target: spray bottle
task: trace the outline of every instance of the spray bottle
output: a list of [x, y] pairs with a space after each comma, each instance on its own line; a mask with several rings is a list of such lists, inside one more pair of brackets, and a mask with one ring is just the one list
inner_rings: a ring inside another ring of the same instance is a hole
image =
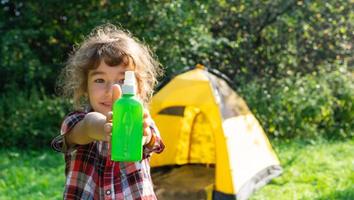
[[111, 160], [116, 161], [122, 161], [129, 162], [138, 161], [142, 159], [142, 153], [143, 121], [143, 105], [136, 96], [136, 84], [135, 75], [133, 71], [125, 71], [125, 78], [124, 83], [122, 86], [122, 90], [123, 96], [119, 99], [114, 102], [113, 109], [113, 123], [111, 143]]

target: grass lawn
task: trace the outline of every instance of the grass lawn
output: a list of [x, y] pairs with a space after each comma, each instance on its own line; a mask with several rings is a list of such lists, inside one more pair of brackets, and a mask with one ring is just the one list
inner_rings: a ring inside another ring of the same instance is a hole
[[354, 140], [343, 142], [317, 142], [310, 144], [303, 142], [295, 142], [289, 143], [283, 142], [273, 146], [277, 152], [283, 168], [283, 174], [258, 191], [252, 196], [251, 200], [274, 199], [299, 199], [318, 200], [337, 199], [354, 200]]
[[0, 152], [0, 200], [13, 200], [17, 199], [38, 200], [43, 199], [47, 200], [52, 199], [62, 199], [62, 195], [64, 183], [64, 165], [63, 156], [50, 150], [33, 151], [7, 150], [2, 149]]
[[[274, 147], [278, 154], [282, 164], [284, 171], [281, 177], [275, 179], [252, 196], [251, 200], [272, 199], [322, 199], [354, 199], [354, 140], [342, 142], [319, 142], [312, 144], [299, 141], [289, 143], [285, 142], [279, 142], [275, 143]], [[7, 150], [2, 149], [0, 152], [0, 200], [17, 199], [37, 200], [42, 199], [62, 199], [62, 195], [64, 182], [64, 163], [62, 155], [48, 150], [35, 151]]]

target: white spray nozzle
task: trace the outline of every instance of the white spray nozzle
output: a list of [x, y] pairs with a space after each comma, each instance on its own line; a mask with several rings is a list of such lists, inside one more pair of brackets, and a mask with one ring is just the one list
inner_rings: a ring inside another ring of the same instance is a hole
[[123, 94], [135, 94], [136, 90], [136, 83], [134, 71], [126, 71], [125, 74], [124, 85], [123, 83], [122, 90]]
[[135, 85], [135, 76], [134, 71], [126, 71], [125, 73], [125, 77], [124, 84], [127, 85]]

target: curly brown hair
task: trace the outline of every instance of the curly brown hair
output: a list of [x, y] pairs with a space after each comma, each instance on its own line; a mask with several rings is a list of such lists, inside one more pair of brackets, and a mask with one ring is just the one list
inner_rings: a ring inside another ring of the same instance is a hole
[[148, 103], [152, 96], [154, 87], [156, 85], [158, 76], [162, 75], [162, 70], [158, 61], [154, 58], [152, 53], [149, 48], [137, 39], [132, 36], [131, 33], [112, 24], [104, 24], [104, 25], [96, 27], [88, 36], [71, 54], [64, 69], [63, 69], [58, 82], [58, 87], [63, 95], [73, 99], [75, 109], [82, 109], [84, 105], [88, 102], [87, 95], [87, 80], [89, 70], [97, 69], [102, 60], [109, 66], [117, 66], [123, 64], [124, 66], [128, 66], [132, 65], [134, 67], [138, 85], [138, 94], [145, 105]]

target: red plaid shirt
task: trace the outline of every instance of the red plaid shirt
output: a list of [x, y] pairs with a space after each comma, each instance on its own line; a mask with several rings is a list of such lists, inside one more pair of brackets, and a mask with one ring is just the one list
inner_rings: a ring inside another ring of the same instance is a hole
[[143, 160], [138, 162], [113, 162], [110, 158], [110, 151], [108, 142], [96, 141], [86, 145], [77, 145], [68, 149], [65, 144], [64, 135], [70, 131], [79, 121], [83, 119], [86, 113], [82, 112], [75, 112], [69, 114], [63, 121], [60, 135], [53, 139], [52, 143], [52, 147], [56, 150], [64, 153], [66, 165], [65, 171], [66, 177], [66, 181], [64, 193], [64, 199], [82, 199], [86, 200], [93, 199], [103, 199], [107, 200], [116, 199], [127, 199], [131, 200], [140, 199], [156, 199], [150, 173], [149, 157], [152, 152], [159, 153], [163, 151], [164, 147], [158, 132], [156, 128], [151, 128], [155, 138], [154, 144], [149, 147], [144, 146], [143, 151]]

